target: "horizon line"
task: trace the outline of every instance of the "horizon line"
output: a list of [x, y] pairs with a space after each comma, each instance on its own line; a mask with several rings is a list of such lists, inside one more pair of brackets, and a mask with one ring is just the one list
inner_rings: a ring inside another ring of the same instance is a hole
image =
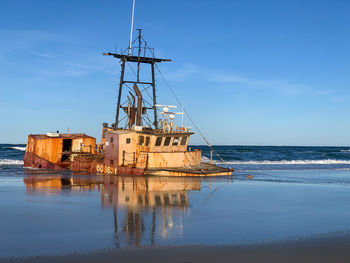
[[[262, 145], [244, 144], [213, 144], [210, 146], [233, 146], [242, 147], [246, 146], [253, 147], [350, 147], [350, 145], [344, 146], [346, 145]], [[6, 143], [0, 142], [0, 145], [4, 144], [13, 145], [28, 145], [25, 143]], [[192, 146], [209, 146], [205, 144], [191, 144], [187, 146]]]

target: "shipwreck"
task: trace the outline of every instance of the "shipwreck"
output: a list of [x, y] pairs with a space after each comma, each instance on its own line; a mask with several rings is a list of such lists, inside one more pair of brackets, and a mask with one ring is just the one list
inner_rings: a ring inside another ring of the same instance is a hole
[[[121, 67], [121, 72], [119, 86], [115, 121], [109, 127], [108, 123], [103, 123], [101, 141], [97, 144], [95, 138], [82, 133], [76, 134], [62, 134], [58, 132], [42, 134], [29, 134], [24, 160], [24, 166], [42, 169], [65, 170], [102, 174], [175, 176], [227, 176], [232, 175], [233, 169], [218, 166], [210, 162], [206, 163], [202, 162], [201, 151], [197, 149], [191, 149], [188, 145], [190, 137], [193, 133], [190, 128], [175, 124], [175, 115], [183, 115], [183, 112], [175, 112], [176, 107], [171, 105], [161, 105], [157, 104], [155, 73], [159, 63], [172, 61], [168, 59], [155, 58], [153, 51], [142, 37], [140, 28], [138, 36], [127, 49], [118, 53], [104, 53], [103, 55], [110, 56], [119, 60]], [[146, 66], [150, 75], [140, 69]], [[127, 65], [131, 69], [127, 75]], [[149, 80], [144, 79], [148, 74]], [[132, 44], [138, 44], [133, 48]], [[131, 65], [135, 65], [134, 70]]]

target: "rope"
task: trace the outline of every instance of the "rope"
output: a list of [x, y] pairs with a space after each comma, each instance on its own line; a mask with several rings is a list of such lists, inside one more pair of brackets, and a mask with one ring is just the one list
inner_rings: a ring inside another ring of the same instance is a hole
[[202, 203], [201, 205], [203, 206], [205, 203], [209, 201], [214, 194], [216, 192], [225, 186], [229, 183], [231, 183], [231, 181], [228, 181], [224, 183], [216, 188], [212, 191], [211, 191], [207, 197]]
[[230, 164], [223, 159], [212, 146], [209, 142], [205, 137], [198, 127], [192, 119], [188, 113], [185, 109], [183, 105], [180, 101], [171, 87], [160, 70], [157, 64], [158, 63], [154, 63], [158, 71], [159, 72], [171, 93], [174, 97], [178, 103], [182, 108], [184, 112], [192, 124], [196, 129], [207, 144], [210, 148], [217, 156], [219, 159], [230, 167], [231, 167]]

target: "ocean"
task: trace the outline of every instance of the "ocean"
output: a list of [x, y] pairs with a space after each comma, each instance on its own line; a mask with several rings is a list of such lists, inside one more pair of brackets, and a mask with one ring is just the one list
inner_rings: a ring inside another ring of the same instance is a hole
[[0, 144], [0, 166], [4, 166], [8, 167], [12, 165], [20, 167], [23, 166], [23, 159], [26, 146], [27, 145], [21, 144]]
[[[233, 167], [236, 171], [267, 170], [289, 170], [312, 169], [337, 169], [350, 170], [350, 147], [324, 147], [302, 146], [214, 146], [215, 151], [226, 161], [222, 162], [213, 152], [213, 162], [220, 165]], [[7, 167], [14, 166], [14, 168], [22, 168], [23, 160], [26, 144], [0, 144], [0, 166], [5, 166]], [[199, 145], [189, 146], [194, 149], [196, 148], [202, 150], [202, 160], [209, 163], [210, 157], [210, 147]]]
[[[138, 246], [189, 245], [197, 244], [214, 245], [251, 244], [295, 240], [312, 237], [346, 235], [350, 234], [350, 147], [233, 146], [213, 146], [225, 161], [223, 162], [213, 154], [213, 163], [235, 169], [234, 177], [197, 178], [114, 176], [92, 175], [82, 173], [58, 172], [23, 168], [24, 144], [0, 144], [0, 257], [18, 257], [87, 252]], [[206, 146], [189, 146], [202, 150], [204, 162], [210, 160], [210, 151]]]
[[[226, 161], [228, 165], [233, 167], [237, 170], [283, 170], [306, 169], [350, 169], [350, 147], [322, 147], [300, 146], [214, 146], [215, 151]], [[198, 148], [202, 150], [205, 161], [208, 161], [210, 156], [210, 149], [206, 146], [194, 146], [194, 148]], [[217, 163], [222, 163], [217, 156], [213, 152], [213, 160]]]

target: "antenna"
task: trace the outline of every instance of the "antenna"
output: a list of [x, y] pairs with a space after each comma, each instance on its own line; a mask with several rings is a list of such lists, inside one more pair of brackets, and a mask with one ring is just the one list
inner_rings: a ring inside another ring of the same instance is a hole
[[67, 115], [67, 134], [69, 134], [69, 115]]
[[[127, 100], [122, 103], [121, 99], [126, 96], [122, 94], [123, 86], [129, 85], [128, 83], [140, 85], [147, 85], [152, 88], [152, 95], [149, 94], [152, 100], [153, 98], [153, 103], [148, 103], [151, 105], [148, 107], [142, 107], [142, 113], [145, 113], [144, 109], [147, 110], [153, 110], [153, 116], [154, 120], [153, 124], [156, 130], [158, 128], [157, 113], [157, 109], [155, 105], [157, 104], [156, 99], [154, 68], [156, 65], [156, 63], [171, 61], [170, 59], [163, 59], [152, 56], [151, 57], [141, 56], [142, 46], [141, 48], [142, 41], [141, 30], [138, 30], [139, 34], [138, 38], [133, 41], [139, 40], [138, 55], [133, 57], [132, 52], [132, 46], [133, 42], [130, 41], [129, 46], [125, 51], [129, 50], [128, 54], [126, 54], [122, 51], [120, 54], [116, 53], [103, 53], [103, 55], [113, 56], [115, 58], [120, 59], [121, 69], [118, 95], [115, 121], [112, 125], [115, 129], [119, 128], [119, 124], [122, 119], [119, 118], [120, 109], [124, 110], [125, 114], [127, 114], [126, 107]], [[152, 80], [149, 82], [140, 81], [140, 77], [139, 73], [141, 64], [149, 64], [151, 67]], [[125, 68], [127, 62], [131, 69], [137, 78], [136, 80], [128, 80], [124, 79], [125, 75]], [[138, 69], [136, 73], [129, 64], [129, 62], [137, 63]], [[150, 48], [145, 45], [144, 49], [150, 50]], [[133, 28], [131, 26], [131, 38], [132, 36]], [[141, 91], [141, 93], [145, 91], [149, 93], [145, 90], [149, 88], [147, 88]], [[132, 1], [135, 2], [135, 0]], [[133, 21], [132, 24], [133, 27]]]
[[130, 37], [129, 46], [129, 57], [131, 54], [131, 50], [132, 38], [133, 26], [134, 16], [135, 0], [133, 0], [132, 14], [131, 27]]
[[[182, 115], [182, 120], [181, 124], [182, 122], [181, 127], [183, 127], [184, 118], [184, 114], [183, 113]], [[184, 109], [183, 105], [181, 105], [182, 107], [182, 112], [184, 113]]]
[[[163, 131], [168, 132], [172, 132], [173, 130], [173, 120], [175, 119], [175, 115], [179, 114], [184, 115], [184, 112], [173, 112], [169, 111], [169, 108], [177, 108], [177, 106], [165, 105], [160, 105], [156, 104], [155, 107], [163, 107], [163, 111], [160, 112], [160, 114], [164, 114], [164, 120]], [[167, 117], [169, 117], [170, 121], [170, 126], [168, 123]], [[183, 129], [183, 126], [182, 127]]]
[[177, 106], [166, 105], [162, 105], [156, 104], [155, 107], [162, 107], [173, 108], [177, 108]]

